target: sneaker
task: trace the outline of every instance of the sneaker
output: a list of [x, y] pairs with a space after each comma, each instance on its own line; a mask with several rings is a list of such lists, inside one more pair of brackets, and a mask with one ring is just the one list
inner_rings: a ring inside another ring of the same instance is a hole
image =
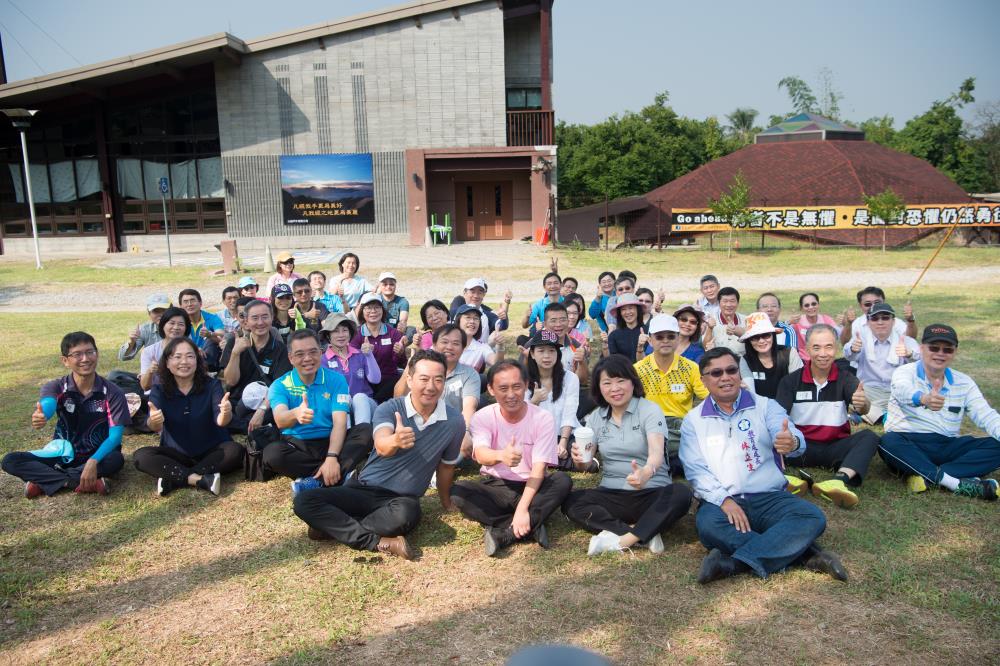
[[317, 488], [322, 487], [322, 482], [318, 479], [314, 477], [301, 477], [291, 482], [292, 497], [297, 496], [300, 492]]
[[714, 581], [733, 576], [739, 572], [736, 562], [732, 557], [725, 555], [718, 549], [714, 547], [703, 560], [698, 576], [697, 582], [703, 585]]
[[665, 548], [660, 534], [657, 534], [649, 540], [648, 545], [649, 551], [654, 554], [660, 554], [664, 552]]
[[830, 479], [825, 481], [815, 483], [812, 488], [813, 495], [830, 501], [842, 508], [851, 508], [857, 505], [859, 498], [854, 492], [847, 488], [846, 484], [840, 479]]
[[607, 552], [619, 552], [623, 550], [621, 545], [619, 535], [613, 533], [605, 529], [591, 538], [588, 549], [588, 555], [592, 556]]
[[549, 538], [544, 523], [537, 526], [532, 533], [532, 539], [542, 548], [547, 550], [550, 546]]
[[170, 494], [175, 487], [166, 479], [161, 477], [157, 479], [156, 493], [159, 497], [164, 497]]
[[924, 477], [917, 475], [912, 475], [907, 477], [906, 483], [909, 490], [914, 493], [921, 493], [927, 491], [927, 486]]
[[429, 485], [429, 489], [437, 489], [436, 472], [436, 470], [432, 475]]
[[792, 494], [801, 496], [805, 494], [808, 489], [808, 483], [806, 480], [796, 476], [784, 474], [787, 484], [787, 490]]
[[75, 493], [83, 494], [84, 493], [94, 493], [102, 495], [110, 495], [110, 484], [109, 479], [103, 477], [95, 481], [94, 484], [87, 489], [84, 489], [82, 485], [78, 485], [74, 490]]
[[513, 530], [509, 527], [505, 529], [499, 529], [487, 527], [484, 532], [484, 552], [489, 557], [494, 557], [503, 549], [514, 543], [514, 539]]
[[413, 559], [413, 554], [404, 536], [400, 535], [395, 537], [382, 537], [377, 545], [378, 552], [408, 560]]
[[803, 564], [805, 568], [817, 572], [826, 574], [839, 581], [846, 582], [848, 579], [848, 573], [842, 564], [838, 555], [831, 551], [825, 550], [814, 544], [809, 547], [806, 553], [808, 557]]
[[216, 496], [219, 496], [221, 485], [221, 474], [217, 473], [213, 473], [211, 474], [203, 475], [196, 484], [196, 486], [211, 493]]
[[34, 499], [45, 494], [40, 485], [30, 481], [25, 483], [24, 492], [24, 497], [28, 499]]
[[977, 477], [960, 479], [959, 485], [954, 491], [955, 495], [968, 497], [979, 498], [989, 501], [996, 501], [998, 482], [993, 479], [989, 479], [983, 480]]

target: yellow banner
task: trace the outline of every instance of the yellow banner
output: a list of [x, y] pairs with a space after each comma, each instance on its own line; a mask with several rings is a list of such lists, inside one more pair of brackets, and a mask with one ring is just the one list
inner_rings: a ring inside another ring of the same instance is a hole
[[[865, 206], [761, 207], [750, 210], [754, 218], [748, 223], [736, 227], [750, 230], [773, 231], [797, 231], [819, 229], [834, 230], [876, 228], [936, 227], [957, 225], [966, 226], [1000, 226], [1000, 203], [977, 203], [968, 205], [936, 204], [906, 206], [906, 211], [899, 219], [886, 222], [871, 215]], [[673, 209], [671, 219], [672, 231], [689, 232], [725, 231], [730, 229], [730, 225], [723, 222], [708, 209]]]

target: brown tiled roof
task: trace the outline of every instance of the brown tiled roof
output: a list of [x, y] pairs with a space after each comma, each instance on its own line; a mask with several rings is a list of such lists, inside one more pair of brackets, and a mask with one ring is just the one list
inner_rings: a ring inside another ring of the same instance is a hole
[[[862, 205], [862, 194], [876, 194], [890, 187], [909, 204], [942, 203], [964, 203], [972, 200], [964, 190], [924, 160], [866, 141], [803, 141], [784, 143], [755, 144], [713, 161], [646, 194], [650, 209], [630, 227], [628, 234], [632, 240], [656, 237], [656, 201], [660, 199], [665, 218], [674, 208], [706, 208], [710, 198], [717, 198], [740, 170], [751, 187], [751, 206]], [[816, 232], [820, 242], [860, 244], [864, 239], [864, 230], [830, 230]], [[918, 229], [887, 230], [887, 244], [894, 245], [906, 243], [928, 233]], [[881, 232], [868, 234], [868, 244], [881, 244]], [[803, 234], [812, 239], [812, 231]]]

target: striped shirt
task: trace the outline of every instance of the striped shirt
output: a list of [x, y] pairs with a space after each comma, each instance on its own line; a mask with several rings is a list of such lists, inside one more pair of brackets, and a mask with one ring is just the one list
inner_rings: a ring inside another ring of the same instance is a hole
[[975, 382], [966, 374], [949, 368], [945, 370], [943, 385], [940, 392], [945, 398], [945, 405], [940, 411], [934, 411], [920, 405], [921, 397], [932, 389], [922, 361], [901, 366], [893, 373], [885, 432], [936, 433], [946, 437], [958, 437], [965, 414], [978, 427], [995, 439], [1000, 439], [1000, 414], [988, 404]]
[[832, 365], [826, 383], [818, 386], [812, 376], [810, 363], [784, 377], [778, 387], [776, 400], [789, 414], [792, 421], [810, 443], [829, 444], [849, 436], [851, 432], [847, 409], [859, 384], [858, 380], [854, 375], [839, 372], [836, 364]]

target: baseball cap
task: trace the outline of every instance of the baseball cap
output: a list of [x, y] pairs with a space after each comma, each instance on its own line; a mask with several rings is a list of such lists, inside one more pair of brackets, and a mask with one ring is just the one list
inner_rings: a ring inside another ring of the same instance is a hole
[[956, 346], [959, 344], [956, 332], [952, 327], [944, 324], [931, 324], [924, 329], [920, 343], [926, 343], [938, 341], [944, 342], [948, 342]]
[[155, 309], [168, 309], [172, 304], [170, 299], [166, 294], [160, 293], [156, 293], [148, 296], [146, 303], [147, 312], [150, 312]]
[[739, 342], [745, 342], [751, 338], [761, 335], [777, 333], [779, 331], [771, 324], [767, 313], [755, 312], [747, 316], [745, 333], [739, 337]]
[[372, 293], [366, 293], [360, 300], [360, 305], [363, 306], [369, 303], [375, 302], [382, 306], [384, 310], [384, 305], [379, 295]]
[[244, 389], [241, 395], [241, 401], [249, 410], [255, 410], [259, 407], [266, 397], [268, 393], [268, 387], [262, 382], [258, 382], [249, 383]]
[[259, 286], [254, 277], [250, 276], [245, 276], [240, 279], [237, 284], [237, 287], [241, 289], [252, 286]]
[[528, 342], [527, 346], [529, 349], [543, 345], [550, 345], [556, 347], [557, 349], [562, 347], [556, 335], [550, 331], [544, 329], [535, 333]]
[[380, 273], [378, 277], [377, 282], [381, 283], [385, 280], [390, 279], [396, 281], [397, 279], [395, 275], [392, 272], [386, 271], [381, 273]]
[[467, 304], [462, 304], [457, 310], [455, 316], [455, 321], [457, 321], [460, 316], [468, 312], [482, 313], [477, 307]]
[[275, 259], [276, 263], [285, 263], [291, 260], [294, 260], [292, 253], [287, 251], [282, 251], [284, 252], [279, 253]]
[[883, 301], [880, 301], [871, 307], [867, 315], [870, 320], [874, 315], [882, 313], [887, 313], [895, 316], [895, 312], [891, 305]]
[[679, 333], [679, 325], [677, 320], [674, 316], [666, 314], [657, 314], [650, 319], [649, 326], [649, 335], [651, 336], [657, 333], [664, 332], [672, 332]]
[[273, 286], [271, 297], [273, 299], [286, 296], [291, 297], [294, 295], [290, 286], [284, 283], [279, 283]]
[[487, 282], [482, 278], [469, 278], [465, 283], [463, 289], [466, 290], [470, 290], [477, 287], [483, 289], [484, 291], [488, 291]]

